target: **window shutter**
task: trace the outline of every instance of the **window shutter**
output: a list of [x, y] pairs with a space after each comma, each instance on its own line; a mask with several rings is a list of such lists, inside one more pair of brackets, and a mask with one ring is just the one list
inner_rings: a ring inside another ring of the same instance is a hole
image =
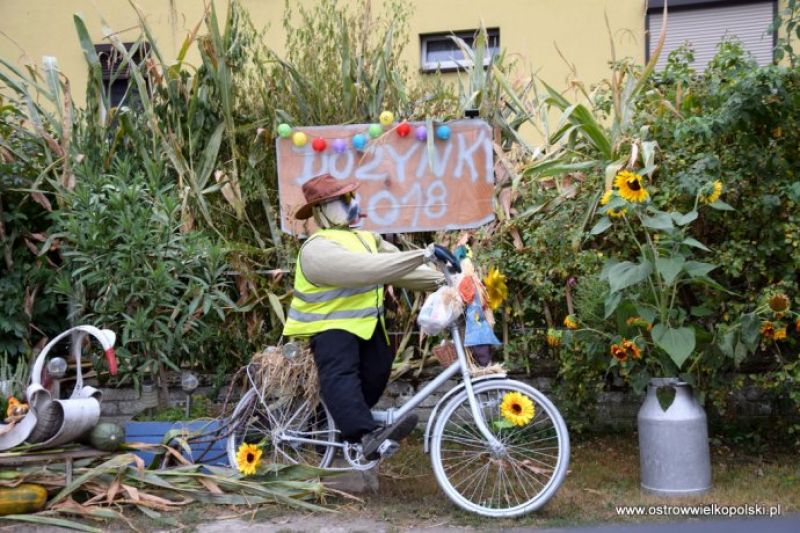
[[[664, 48], [657, 64], [658, 69], [664, 68], [668, 54], [686, 41], [692, 43], [695, 54], [694, 68], [701, 72], [717, 52], [717, 46], [725, 36], [736, 36], [742, 43], [745, 49], [753, 54], [760, 66], [772, 62], [773, 35], [767, 30], [774, 17], [774, 2], [759, 2], [755, 3], [687, 9], [668, 12], [667, 35]], [[649, 33], [648, 37], [649, 49], [652, 53], [657, 43], [663, 18], [662, 12], [653, 12], [648, 14]]]

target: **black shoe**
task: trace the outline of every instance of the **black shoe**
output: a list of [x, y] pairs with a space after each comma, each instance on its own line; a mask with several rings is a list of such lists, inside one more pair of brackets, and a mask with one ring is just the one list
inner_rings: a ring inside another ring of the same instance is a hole
[[389, 426], [379, 428], [371, 432], [364, 435], [361, 440], [362, 448], [362, 455], [369, 460], [374, 460], [380, 457], [377, 452], [382, 443], [387, 440], [398, 441], [407, 436], [416, 426], [418, 422], [418, 418], [415, 414], [411, 414]]

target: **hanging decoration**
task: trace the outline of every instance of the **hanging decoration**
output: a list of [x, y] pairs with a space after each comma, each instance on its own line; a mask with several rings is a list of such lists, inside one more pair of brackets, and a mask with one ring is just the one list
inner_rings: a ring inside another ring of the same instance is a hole
[[281, 138], [287, 138], [291, 136], [292, 132], [292, 128], [289, 124], [285, 123], [281, 123], [277, 128], [277, 132]]
[[295, 146], [300, 147], [306, 145], [307, 141], [307, 137], [305, 133], [301, 132], [295, 132], [292, 136], [292, 141]]
[[317, 137], [312, 142], [312, 149], [316, 152], [324, 152], [327, 147], [327, 141], [321, 137]]
[[379, 119], [380, 124], [385, 127], [391, 126], [394, 121], [394, 114], [390, 111], [385, 111], [380, 114]]
[[[346, 153], [348, 149], [348, 139], [336, 138], [330, 141], [324, 137], [319, 136], [309, 140], [308, 134], [302, 131], [297, 131], [287, 123], [282, 123], [277, 126], [277, 133], [280, 138], [290, 139], [295, 147], [303, 147], [310, 143], [313, 152], [322, 153], [330, 147], [336, 155]], [[394, 122], [394, 114], [390, 111], [385, 111], [380, 114], [379, 123], [368, 124], [366, 131], [353, 135], [349, 142], [356, 151], [364, 151], [371, 140], [380, 137], [384, 132], [384, 128], [390, 128]], [[404, 120], [398, 124], [394, 129], [399, 137], [404, 138], [409, 136], [413, 130], [415, 138], [422, 143], [428, 140], [428, 127], [423, 124], [415, 126]], [[451, 127], [446, 124], [441, 124], [434, 129], [435, 138], [442, 141], [449, 141], [452, 135]]]
[[404, 121], [398, 125], [396, 130], [398, 135], [401, 137], [405, 137], [409, 135], [411, 128], [409, 124], [405, 121]]

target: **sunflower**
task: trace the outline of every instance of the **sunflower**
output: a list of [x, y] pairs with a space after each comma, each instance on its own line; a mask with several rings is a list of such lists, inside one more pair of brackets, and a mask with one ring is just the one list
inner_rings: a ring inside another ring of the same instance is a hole
[[707, 196], [700, 194], [700, 201], [706, 204], [714, 203], [719, 199], [723, 190], [723, 186], [721, 181], [717, 180], [710, 185], [711, 191], [709, 195]]
[[787, 332], [786, 327], [782, 327], [780, 328], [775, 330], [774, 334], [773, 336], [774, 340], [779, 341], [785, 340], [787, 336]]
[[566, 316], [563, 322], [563, 325], [569, 329], [573, 330], [577, 329], [578, 325], [576, 318], [572, 315], [571, 314]]
[[617, 174], [614, 184], [618, 189], [621, 197], [630, 202], [641, 203], [648, 200], [649, 194], [643, 185], [643, 179], [641, 175], [625, 170]]
[[488, 302], [489, 307], [493, 310], [497, 309], [507, 297], [508, 293], [508, 289], [506, 283], [506, 276], [497, 269], [492, 267], [483, 281], [487, 290]]
[[764, 321], [761, 326], [760, 331], [763, 336], [768, 339], [773, 339], [775, 332], [775, 327], [771, 321]]
[[552, 347], [556, 347], [560, 346], [562, 334], [562, 331], [558, 330], [554, 328], [548, 328], [547, 333], [546, 340], [548, 345]]
[[618, 209], [608, 208], [606, 212], [610, 217], [615, 218], [620, 218], [626, 215], [627, 214], [627, 210], [626, 208]]
[[795, 326], [797, 332], [800, 333], [800, 319], [799, 317], [796, 321]]
[[508, 392], [503, 397], [500, 409], [501, 416], [516, 426], [525, 426], [535, 417], [535, 408], [531, 399], [525, 395], [518, 392]]
[[[620, 209], [607, 208], [605, 213], [614, 218], [619, 218], [625, 215], [628, 211], [624, 208]], [[603, 195], [600, 200], [600, 205], [604, 206], [608, 204], [613, 197], [614, 191], [612, 190], [607, 190]]]
[[776, 313], [781, 313], [786, 312], [789, 308], [790, 303], [789, 299], [785, 294], [781, 293], [777, 293], [769, 299], [769, 306], [772, 311]]
[[640, 349], [636, 343], [629, 340], [623, 339], [622, 346], [626, 353], [626, 354], [630, 355], [633, 359], [637, 359], [641, 358], [641, 353]]
[[624, 362], [627, 358], [627, 352], [621, 345], [617, 344], [611, 344], [610, 351], [611, 355], [615, 358], [620, 362]]
[[255, 474], [257, 469], [260, 464], [262, 454], [262, 450], [258, 445], [254, 444], [243, 443], [238, 449], [236, 458], [239, 469], [240, 472], [245, 475], [251, 475]]

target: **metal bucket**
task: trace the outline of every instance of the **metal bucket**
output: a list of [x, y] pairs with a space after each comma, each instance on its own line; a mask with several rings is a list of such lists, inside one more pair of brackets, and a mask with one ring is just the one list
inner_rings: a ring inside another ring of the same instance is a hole
[[[645, 399], [638, 413], [638, 423], [641, 475], [641, 489], [660, 495], [685, 495], [702, 493], [711, 488], [711, 471], [706, 412], [695, 398], [690, 385], [675, 378], [657, 378], [650, 380]], [[676, 393], [672, 402], [665, 411], [658, 400], [657, 392], [660, 387], [672, 387]]]

